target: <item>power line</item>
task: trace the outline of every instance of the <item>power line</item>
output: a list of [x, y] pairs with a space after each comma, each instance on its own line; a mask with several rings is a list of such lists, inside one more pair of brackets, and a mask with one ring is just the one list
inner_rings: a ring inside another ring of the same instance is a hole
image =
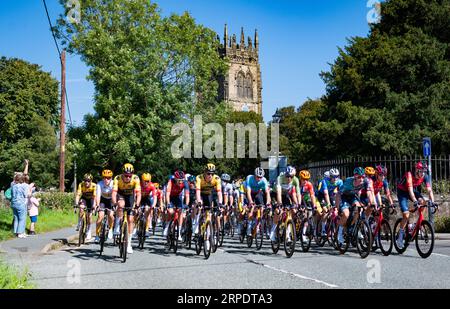
[[[53, 30], [53, 27], [48, 10], [47, 3], [46, 5], [46, 0], [43, 0], [43, 2], [47, 17], [50, 28], [55, 44], [61, 62], [61, 53], [55, 34]], [[64, 86], [66, 103], [68, 109], [68, 113], [71, 126], [73, 126], [71, 115], [70, 107], [68, 97], [66, 88]]]

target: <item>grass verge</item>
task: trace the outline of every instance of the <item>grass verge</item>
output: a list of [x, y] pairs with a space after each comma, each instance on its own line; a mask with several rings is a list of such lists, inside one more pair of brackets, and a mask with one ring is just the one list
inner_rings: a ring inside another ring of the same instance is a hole
[[32, 289], [36, 287], [30, 281], [31, 276], [27, 270], [20, 271], [15, 267], [7, 265], [6, 263], [0, 260], [0, 290], [5, 289]]

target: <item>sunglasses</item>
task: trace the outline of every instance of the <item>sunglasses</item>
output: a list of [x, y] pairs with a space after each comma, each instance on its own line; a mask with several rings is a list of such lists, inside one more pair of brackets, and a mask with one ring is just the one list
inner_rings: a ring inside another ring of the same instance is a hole
[[289, 175], [287, 175], [286, 178], [293, 178], [293, 176]]
[[111, 180], [113, 178], [109, 177], [104, 177], [105, 180]]
[[207, 175], [211, 176], [215, 174], [213, 173], [207, 173]]
[[127, 178], [131, 178], [132, 176], [133, 175], [128, 175], [124, 174], [124, 177]]

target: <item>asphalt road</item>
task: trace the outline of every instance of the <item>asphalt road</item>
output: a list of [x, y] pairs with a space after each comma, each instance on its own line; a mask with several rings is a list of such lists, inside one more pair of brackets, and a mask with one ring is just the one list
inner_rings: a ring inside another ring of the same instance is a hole
[[79, 248], [75, 246], [67, 246], [58, 251], [43, 255], [33, 255], [22, 261], [32, 274], [33, 280], [39, 288], [150, 288], [183, 289], [187, 288], [240, 289], [251, 288], [255, 289], [326, 288], [450, 288], [450, 240], [437, 240], [434, 252], [428, 259], [420, 258], [413, 244], [402, 256], [396, 254], [386, 257], [379, 252], [373, 253], [366, 259], [361, 259], [354, 248], [344, 255], [340, 255], [327, 245], [322, 248], [313, 246], [308, 254], [297, 250], [291, 259], [286, 258], [281, 247], [277, 255], [272, 253], [269, 242], [265, 240], [262, 250], [256, 251], [256, 247], [249, 248], [235, 239], [225, 238], [224, 245], [206, 261], [202, 255], [197, 256], [194, 251], [183, 248], [176, 254], [166, 251], [161, 233], [156, 234], [147, 240], [144, 250], [135, 249], [125, 264], [120, 262], [118, 248], [108, 242], [103, 256], [99, 257], [98, 252], [99, 246], [91, 242]]

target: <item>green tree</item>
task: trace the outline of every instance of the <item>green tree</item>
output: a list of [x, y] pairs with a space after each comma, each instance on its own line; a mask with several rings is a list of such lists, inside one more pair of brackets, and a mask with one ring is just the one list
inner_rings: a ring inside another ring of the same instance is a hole
[[49, 73], [43, 72], [39, 66], [17, 59], [8, 59], [3, 56], [0, 60], [0, 186], [6, 188], [12, 180], [13, 172], [23, 170], [23, 159], [29, 159], [31, 180], [41, 187], [48, 187], [56, 185], [58, 181], [58, 164], [57, 131], [59, 112], [58, 105], [58, 82]]
[[81, 8], [81, 24], [69, 23], [62, 15], [58, 22], [58, 35], [70, 52], [79, 54], [84, 62], [90, 67], [89, 77], [95, 84], [95, 114], [86, 116], [84, 127], [71, 130], [70, 135], [72, 141], [82, 147], [82, 153], [77, 153], [77, 160], [80, 164], [81, 171], [99, 172], [103, 167], [110, 167], [118, 173], [122, 164], [126, 162], [134, 163], [137, 171], [150, 170], [160, 177], [165, 177], [176, 164], [170, 153], [171, 138], [170, 131], [173, 124], [179, 122], [190, 122], [195, 114], [201, 113], [207, 120], [214, 119], [223, 112], [224, 106], [217, 101], [217, 76], [224, 73], [226, 65], [217, 52], [219, 43], [214, 32], [196, 23], [188, 13], [163, 17], [157, 5], [147, 0], [113, 0], [109, 1], [85, 0]]

